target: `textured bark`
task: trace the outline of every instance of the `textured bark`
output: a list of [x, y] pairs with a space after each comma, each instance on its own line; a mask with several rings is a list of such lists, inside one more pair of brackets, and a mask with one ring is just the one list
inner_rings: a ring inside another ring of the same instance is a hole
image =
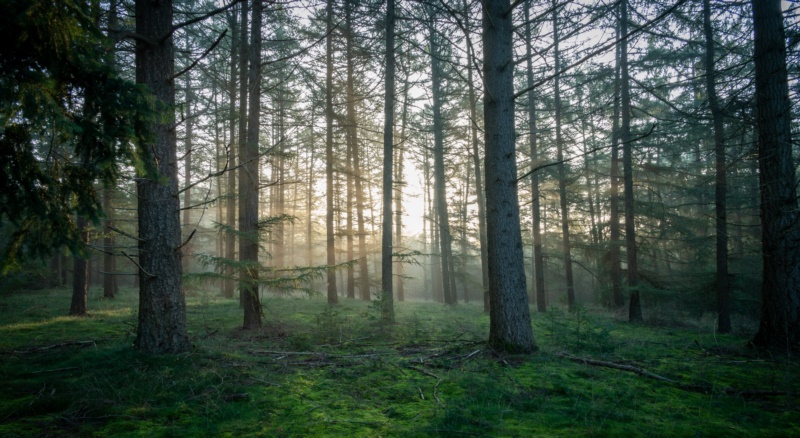
[[[567, 206], [566, 173], [564, 162], [564, 142], [561, 128], [562, 120], [562, 106], [560, 94], [560, 75], [554, 75], [554, 82], [555, 129], [556, 139], [558, 181], [561, 219], [562, 241], [562, 254], [564, 261], [568, 308], [574, 311], [575, 301], [575, 295], [571, 253], [571, 246], [569, 232], [569, 211]], [[561, 70], [560, 59], [557, 6], [557, 0], [553, 0], [552, 5], [553, 10], [552, 14], [554, 42], [554, 68], [557, 73]]]
[[177, 161], [174, 115], [174, 76], [173, 39], [166, 36], [172, 28], [172, 0], [157, 1], [137, 0], [135, 5], [136, 19], [136, 33], [158, 44], [151, 45], [143, 41], [136, 41], [136, 82], [147, 86], [154, 96], [163, 115], [144, 128], [148, 142], [139, 149], [145, 165], [157, 172], [157, 178], [141, 178], [137, 180], [140, 283], [138, 325], [135, 347], [142, 352], [157, 354], [185, 352], [189, 346], [186, 328], [185, 300], [182, 291], [182, 273], [180, 248], [181, 234], [179, 211]]
[[393, 290], [392, 286], [393, 274], [392, 214], [393, 166], [393, 142], [395, 93], [395, 0], [387, 0], [386, 22], [386, 66], [385, 75], [383, 143], [383, 183], [382, 192], [383, 196], [382, 221], [382, 249], [381, 266], [382, 320], [390, 322], [394, 322]]
[[489, 342], [496, 350], [514, 352], [530, 352], [536, 349], [532, 331], [524, 268], [519, 213], [514, 125], [512, 14], [506, 12], [510, 6], [508, 0], [485, 0], [483, 10], [484, 76], [485, 84], [484, 105], [487, 230], [490, 291], [490, 331]]
[[[532, 196], [531, 209], [532, 219], [534, 294], [538, 313], [547, 311], [544, 277], [544, 271], [542, 241], [539, 178], [538, 172], [534, 172], [531, 176], [531, 192]], [[530, 158], [532, 167], [537, 165], [539, 159], [538, 154], [538, 133], [536, 125], [536, 99], [535, 92], [532, 87], [528, 92], [528, 113]], [[527, 65], [526, 77], [529, 88], [533, 86], [532, 48], [532, 39], [530, 17], [530, 9], [532, 1], [528, 0], [524, 10], [526, 24], [525, 29]]]
[[[637, 288], [638, 282], [638, 263], [635, 226], [632, 160], [632, 144], [630, 128], [631, 109], [630, 84], [627, 51], [627, 38], [620, 43], [620, 97], [621, 125], [620, 140], [622, 144], [623, 156], [623, 174], [624, 196], [625, 226], [626, 257], [627, 263], [627, 285], [630, 290], [629, 315], [629, 320], [634, 322], [643, 320], [639, 292]], [[622, 0], [620, 4], [620, 31], [622, 35], [627, 35], [628, 29], [628, 9], [627, 0]]]
[[[73, 259], [73, 280], [72, 295], [69, 315], [76, 316], [84, 316], [87, 312], [87, 307], [89, 280], [89, 264], [87, 258], [81, 254], [76, 254]], [[84, 217], [78, 216], [76, 223], [84, 246], [89, 244], [89, 238], [88, 222]]]
[[[236, 10], [231, 14], [232, 28], [231, 38], [232, 50], [230, 64], [229, 102], [229, 123], [230, 141], [228, 154], [227, 187], [227, 198], [225, 202], [226, 223], [232, 230], [236, 229], [236, 216], [237, 158], [236, 122], [237, 118], [236, 101], [237, 87], [236, 89], [241, 43], [241, 37], [237, 35], [239, 28]], [[223, 285], [223, 296], [233, 299], [235, 290], [235, 270], [231, 265], [225, 268], [226, 278]], [[229, 232], [224, 235], [225, 243], [225, 258], [233, 262], [236, 258], [236, 241], [234, 232]]]
[[436, 207], [439, 235], [442, 270], [442, 280], [444, 299], [446, 304], [455, 304], [456, 300], [452, 265], [452, 238], [450, 229], [447, 196], [445, 191], [444, 148], [444, 124], [441, 112], [442, 102], [442, 76], [438, 41], [434, 27], [435, 15], [431, 11], [428, 24], [431, 68], [433, 125], [434, 143], [433, 153], [434, 165], [433, 173], [434, 181], [434, 198]]
[[705, 56], [706, 84], [709, 106], [713, 122], [715, 158], [715, 205], [716, 251], [716, 289], [718, 316], [717, 327], [720, 333], [731, 333], [730, 306], [728, 284], [728, 242], [726, 196], [727, 191], [726, 165], [723, 117], [716, 91], [715, 51], [711, 19], [710, 0], [703, 0], [703, 12], [705, 43], [706, 51]]
[[[480, 163], [480, 159], [478, 133], [478, 118], [474, 83], [473, 82], [473, 63], [470, 57], [467, 68], [468, 78], [468, 91], [470, 118], [471, 120], [470, 127], [473, 165], [475, 176], [475, 189], [477, 201], [480, 252], [482, 283], [482, 292], [485, 313], [489, 311], [489, 302], [488, 257], [486, 233], [485, 199], [483, 179], [483, 172]], [[469, 8], [466, 0], [463, 3], [465, 25], [465, 29], [470, 30], [469, 17]], [[466, 32], [467, 47], [472, 47], [471, 36], [469, 31]]]
[[756, 345], [779, 349], [791, 350], [796, 348], [800, 342], [800, 213], [798, 209], [795, 168], [792, 157], [792, 150], [790, 102], [787, 76], [785, 36], [780, 0], [753, 0], [753, 9], [755, 40], [754, 53], [756, 80], [756, 99], [758, 142], [759, 174], [761, 193], [762, 252], [763, 264], [761, 323], [753, 341]]
[[260, 64], [261, 40], [262, 2], [257, 0], [252, 3], [252, 28], [249, 48], [248, 91], [248, 111], [245, 147], [239, 150], [242, 163], [239, 185], [240, 204], [239, 208], [240, 254], [239, 260], [244, 265], [240, 272], [240, 288], [244, 313], [243, 318], [243, 329], [252, 329], [262, 326], [262, 311], [260, 303], [258, 282], [259, 278], [259, 231], [258, 227], [259, 213], [259, 135], [261, 107], [260, 102], [261, 95], [260, 82], [261, 68]]
[[333, 63], [332, 59], [333, 49], [332, 43], [333, 37], [333, 0], [327, 0], [326, 17], [328, 35], [326, 39], [326, 150], [325, 154], [326, 164], [326, 258], [329, 268], [327, 272], [327, 300], [329, 304], [338, 304], [336, 273], [333, 267], [335, 263], [334, 207], [333, 166], [333, 106], [332, 102], [333, 84]]

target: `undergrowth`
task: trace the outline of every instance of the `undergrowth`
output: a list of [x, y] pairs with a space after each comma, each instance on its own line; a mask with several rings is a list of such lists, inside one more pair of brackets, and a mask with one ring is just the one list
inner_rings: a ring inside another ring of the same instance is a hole
[[[488, 317], [478, 305], [447, 306], [431, 303], [395, 303], [397, 324], [382, 324], [379, 304], [345, 300], [334, 308], [315, 298], [264, 298], [265, 327], [258, 331], [241, 331], [239, 303], [208, 293], [193, 294], [186, 304], [193, 351], [182, 355], [155, 357], [133, 351], [137, 307], [135, 290], [123, 290], [117, 299], [103, 300], [95, 289], [91, 291], [89, 317], [67, 317], [69, 290], [26, 291], [0, 296], [0, 436], [557, 436], [800, 436], [799, 367], [793, 359], [747, 349], [746, 335], [716, 335], [710, 327], [657, 327], [627, 324], [598, 309], [580, 308], [571, 313], [557, 308], [534, 316], [534, 334], [541, 350], [529, 356], [501, 356], [487, 347]], [[623, 367], [649, 372], [670, 381], [652, 379]]]

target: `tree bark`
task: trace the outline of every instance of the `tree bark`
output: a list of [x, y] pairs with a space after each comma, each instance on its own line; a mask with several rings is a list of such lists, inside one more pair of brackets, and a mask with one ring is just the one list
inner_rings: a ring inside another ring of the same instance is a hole
[[[73, 279], [72, 296], [69, 314], [73, 316], [85, 316], [87, 313], [87, 307], [89, 280], [89, 265], [88, 260], [84, 254], [76, 254], [73, 258]], [[76, 225], [81, 237], [81, 240], [84, 246], [88, 245], [89, 239], [88, 220], [78, 214]]]
[[[620, 76], [621, 58], [621, 50], [618, 44], [615, 53], [615, 71], [613, 117], [611, 137], [610, 189], [609, 222], [609, 251], [608, 255], [609, 271], [613, 304], [615, 309], [622, 309], [625, 303], [622, 290], [620, 225], [619, 190], [620, 175], [619, 168], [619, 131], [620, 109], [620, 97], [621, 81]], [[620, 23], [617, 23], [616, 31], [617, 40], [620, 36]]]
[[394, 111], [395, 101], [395, 0], [387, 0], [386, 23], [386, 69], [384, 103], [383, 152], [383, 177], [382, 246], [381, 271], [382, 291], [382, 320], [389, 322], [394, 322], [393, 291], [392, 286], [393, 275], [392, 256], [393, 252], [392, 237], [392, 228], [393, 152]]
[[[574, 310], [575, 304], [575, 296], [569, 230], [569, 214], [567, 205], [566, 172], [564, 161], [562, 129], [561, 131], [562, 107], [560, 92], [560, 75], [556, 74], [554, 78], [555, 133], [556, 137], [558, 181], [561, 217], [562, 241], [562, 253], [564, 260], [568, 307], [570, 311]], [[554, 43], [554, 68], [556, 72], [560, 72], [560, 59], [558, 25], [557, 0], [553, 0], [552, 5], [553, 10], [552, 14]]]
[[[348, 158], [347, 167], [347, 258], [349, 262], [354, 259], [354, 231], [353, 202], [359, 202], [354, 192], [354, 179], [358, 177], [354, 173], [353, 156], [357, 147], [357, 139], [355, 105], [354, 79], [354, 30], [352, 16], [353, 0], [345, 0], [345, 27], [346, 49], [347, 75], [346, 91], [347, 95], [346, 112], [347, 123], [346, 134]], [[355, 269], [351, 264], [347, 269], [347, 298], [355, 298]]]
[[333, 267], [336, 263], [335, 258], [334, 208], [333, 165], [333, 106], [332, 102], [333, 84], [333, 48], [332, 44], [333, 36], [333, 0], [327, 0], [326, 19], [328, 35], [326, 39], [326, 258], [328, 267], [327, 276], [327, 302], [332, 305], [338, 303], [336, 279], [336, 273]]
[[154, 174], [137, 180], [140, 282], [138, 326], [135, 347], [142, 352], [157, 354], [185, 352], [189, 347], [186, 326], [186, 313], [184, 296], [182, 291], [181, 236], [179, 211], [177, 161], [174, 115], [174, 46], [172, 36], [167, 36], [172, 26], [173, 1], [169, 0], [158, 2], [136, 0], [136, 33], [157, 44], [152, 45], [142, 40], [136, 42], [136, 82], [147, 86], [154, 96], [162, 114], [147, 126], [143, 126], [145, 142], [139, 149], [145, 166]]
[[[623, 177], [624, 193], [626, 254], [627, 266], [627, 285], [630, 291], [629, 314], [629, 320], [633, 322], [643, 321], [640, 298], [640, 294], [637, 288], [638, 282], [638, 263], [635, 226], [632, 160], [632, 143], [630, 129], [631, 110], [630, 85], [627, 50], [627, 37], [620, 42], [620, 73], [621, 127], [620, 140], [622, 144], [623, 156]], [[620, 4], [620, 31], [622, 35], [627, 35], [628, 29], [628, 5], [627, 0], [622, 0]]]
[[105, 187], [103, 194], [103, 210], [105, 217], [103, 235], [103, 244], [104, 248], [103, 263], [103, 294], [104, 298], [114, 298], [118, 291], [118, 283], [116, 273], [116, 259], [114, 255], [115, 241], [114, 233], [110, 227], [114, 227], [114, 216], [112, 203], [113, 187]]
[[755, 36], [754, 55], [756, 79], [756, 99], [759, 170], [761, 193], [762, 252], [763, 264], [761, 322], [753, 341], [755, 345], [790, 351], [796, 348], [800, 342], [800, 213], [798, 209], [795, 167], [792, 156], [791, 119], [791, 102], [789, 96], [784, 25], [780, 0], [754, 0], [752, 4]]
[[716, 238], [716, 287], [718, 318], [717, 327], [720, 333], [731, 333], [731, 326], [728, 284], [728, 252], [727, 207], [726, 201], [727, 189], [726, 164], [724, 136], [723, 115], [719, 103], [716, 91], [715, 51], [711, 18], [710, 0], [703, 0], [703, 16], [706, 51], [705, 55], [706, 83], [709, 107], [712, 114], [715, 151], [715, 206]]
[[514, 124], [512, 14], [507, 12], [510, 6], [508, 0], [485, 0], [483, 7], [483, 47], [485, 91], [484, 96], [485, 156], [487, 216], [487, 233], [490, 292], [490, 331], [489, 342], [495, 350], [510, 352], [530, 352], [536, 349], [532, 331], [523, 258], [519, 213]]
[[[475, 178], [475, 188], [477, 201], [479, 236], [482, 283], [482, 291], [484, 307], [484, 312], [489, 312], [489, 302], [488, 257], [486, 231], [485, 198], [483, 179], [483, 172], [480, 163], [478, 132], [478, 118], [473, 73], [472, 53], [468, 51], [468, 70], [468, 91], [470, 118], [472, 155]], [[463, 5], [464, 11], [467, 47], [472, 47], [469, 19], [469, 11], [468, 2], [464, 0]]]
[[262, 311], [259, 298], [259, 288], [258, 284], [260, 263], [258, 259], [260, 230], [258, 225], [259, 217], [259, 139], [261, 106], [260, 102], [261, 94], [260, 80], [261, 70], [260, 54], [261, 44], [262, 2], [258, 0], [252, 2], [252, 25], [249, 49], [248, 89], [249, 93], [247, 125], [246, 133], [247, 137], [245, 147], [239, 150], [242, 166], [239, 182], [240, 203], [239, 208], [240, 254], [239, 260], [242, 265], [240, 272], [240, 288], [244, 312], [243, 329], [256, 329], [262, 326]]
[[[533, 259], [534, 293], [538, 313], [547, 311], [544, 275], [541, 224], [541, 214], [539, 180], [538, 172], [534, 172], [531, 176], [531, 191], [532, 201], [531, 206], [533, 241]], [[535, 90], [531, 88], [528, 92], [528, 114], [530, 158], [532, 168], [538, 164], [539, 158], [537, 141], [539, 135], [536, 123], [536, 101]], [[530, 17], [530, 10], [533, 1], [528, 0], [524, 9], [527, 67], [527, 82], [529, 87], [533, 86], [532, 48], [532, 39]]]

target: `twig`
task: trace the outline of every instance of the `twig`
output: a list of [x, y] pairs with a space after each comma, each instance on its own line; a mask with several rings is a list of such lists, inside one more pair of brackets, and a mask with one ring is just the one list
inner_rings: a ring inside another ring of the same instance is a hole
[[153, 278], [155, 278], [155, 276], [149, 273], [141, 267], [139, 263], [133, 259], [133, 258], [123, 251], [120, 252], [131, 261], [142, 273], [148, 277]]
[[221, 41], [224, 38], [228, 31], [228, 29], [225, 29], [211, 46], [198, 58], [191, 63], [191, 64], [181, 71], [173, 76], [170, 80], [174, 80], [186, 73], [193, 68], [203, 59], [211, 53], [214, 49]]
[[92, 345], [96, 346], [95, 341], [90, 340], [88, 341], [72, 341], [55, 344], [47, 346], [39, 347], [32, 347], [28, 349], [24, 350], [17, 350], [13, 353], [20, 353], [37, 352], [44, 351], [52, 349], [57, 348], [76, 345], [77, 346], [87, 346]]
[[45, 370], [34, 371], [29, 374], [32, 374], [50, 373], [74, 370], [79, 369], [78, 367], [64, 367], [66, 368], [62, 368]]

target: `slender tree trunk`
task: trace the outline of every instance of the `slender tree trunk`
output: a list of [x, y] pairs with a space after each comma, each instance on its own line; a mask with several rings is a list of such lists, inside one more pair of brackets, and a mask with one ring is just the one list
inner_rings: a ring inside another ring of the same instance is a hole
[[442, 268], [442, 277], [444, 300], [446, 304], [455, 304], [455, 292], [452, 279], [454, 273], [452, 269], [452, 239], [450, 229], [447, 199], [445, 189], [444, 148], [444, 129], [441, 111], [442, 104], [441, 87], [442, 74], [439, 62], [440, 55], [436, 33], [434, 26], [435, 18], [434, 12], [430, 12], [429, 25], [429, 40], [431, 55], [432, 100], [434, 145], [433, 153], [434, 165], [434, 197], [436, 206]]
[[[185, 138], [184, 145], [185, 149], [184, 158], [184, 174], [182, 235], [184, 235], [184, 239], [188, 238], [191, 226], [191, 186], [193, 127], [193, 121], [192, 108], [193, 98], [191, 88], [191, 71], [184, 73], [185, 79], [185, 127]], [[188, 271], [188, 265], [191, 253], [191, 242], [182, 245], [182, 259], [184, 272]]]
[[118, 283], [116, 273], [116, 259], [114, 255], [115, 245], [115, 240], [114, 233], [110, 227], [114, 227], [114, 215], [112, 203], [113, 187], [106, 187], [103, 192], [103, 211], [105, 215], [103, 238], [104, 253], [103, 258], [103, 269], [105, 273], [103, 276], [103, 294], [104, 298], [114, 298], [118, 291]]
[[261, 103], [260, 64], [261, 42], [262, 1], [252, 1], [252, 29], [248, 56], [250, 60], [248, 73], [249, 91], [248, 113], [246, 134], [247, 138], [245, 147], [239, 150], [243, 166], [239, 181], [240, 203], [239, 208], [240, 254], [239, 260], [242, 265], [240, 276], [240, 287], [244, 312], [243, 329], [255, 329], [262, 326], [262, 312], [259, 296], [259, 225], [259, 142]]
[[[575, 305], [575, 296], [569, 230], [569, 217], [566, 184], [566, 171], [564, 163], [563, 141], [561, 126], [562, 120], [562, 106], [560, 92], [560, 75], [555, 75], [554, 80], [555, 131], [556, 139], [558, 180], [561, 218], [562, 240], [562, 252], [564, 261], [568, 308], [572, 311]], [[554, 68], [556, 72], [560, 71], [560, 60], [557, 5], [557, 0], [553, 0], [552, 4], [553, 10], [552, 14], [554, 42]]]
[[[236, 9], [231, 15], [232, 26], [231, 41], [230, 79], [228, 92], [229, 96], [229, 139], [227, 181], [227, 197], [225, 201], [226, 217], [226, 224], [233, 231], [236, 227], [236, 178], [237, 172], [236, 167], [237, 163], [236, 154], [237, 149], [236, 128], [236, 121], [237, 115], [236, 106], [237, 78], [239, 62], [241, 37], [237, 35], [239, 29]], [[229, 265], [224, 268], [226, 278], [223, 285], [223, 296], [227, 298], [233, 298], [235, 287], [235, 269]], [[226, 232], [224, 236], [225, 242], [225, 257], [230, 263], [236, 259], [236, 241], [234, 232]]]
[[[398, 152], [399, 158], [395, 166], [396, 172], [394, 181], [397, 186], [395, 200], [395, 246], [404, 249], [402, 243], [402, 238], [403, 190], [405, 185], [404, 176], [404, 158], [407, 120], [408, 116], [408, 91], [409, 87], [406, 74], [403, 84], [403, 105], [401, 121], [401, 132], [400, 139], [401, 145], [397, 148]], [[405, 300], [404, 287], [404, 263], [401, 259], [397, 264], [397, 278], [396, 293], [397, 299], [401, 302]]]
[[[354, 258], [353, 202], [359, 203], [359, 195], [354, 193], [354, 179], [359, 178], [355, 173], [354, 157], [357, 153], [357, 124], [355, 111], [354, 72], [355, 63], [353, 45], [354, 47], [354, 29], [352, 17], [353, 0], [345, 0], [345, 26], [347, 73], [347, 81], [346, 85], [347, 99], [346, 109], [347, 125], [346, 136], [348, 154], [347, 173], [347, 246], [348, 262]], [[351, 264], [347, 271], [348, 280], [347, 287], [347, 298], [355, 298], [355, 269]], [[363, 213], [361, 219], [356, 219], [363, 222]]]
[[[240, 76], [239, 95], [239, 113], [238, 117], [239, 125], [238, 130], [239, 136], [238, 140], [239, 164], [241, 166], [238, 172], [237, 182], [240, 187], [243, 179], [247, 178], [246, 160], [244, 151], [248, 146], [247, 117], [249, 85], [249, 63], [248, 24], [249, 2], [243, 1], [241, 8], [239, 53], [240, 58], [239, 71]], [[241, 227], [242, 217], [241, 219], [242, 206], [241, 189], [237, 190], [238, 206], [238, 223]], [[239, 294], [240, 306], [244, 307], [245, 303], [245, 292], [241, 287], [241, 270], [240, 268], [239, 289]], [[243, 230], [239, 229], [239, 258], [241, 261], [243, 248], [242, 235]]]
[[[612, 293], [613, 306], [617, 309], [622, 309], [625, 303], [622, 290], [620, 226], [619, 205], [619, 184], [620, 180], [619, 163], [619, 130], [620, 108], [620, 77], [621, 53], [620, 46], [617, 44], [616, 53], [614, 92], [613, 119], [611, 138], [610, 190], [609, 223], [609, 270]], [[620, 27], [618, 22], [616, 29], [617, 40], [620, 36]]]
[[[89, 280], [89, 266], [88, 259], [82, 254], [76, 254], [73, 258], [73, 281], [72, 296], [70, 308], [70, 315], [75, 316], [85, 316], [87, 313], [87, 307]], [[84, 245], [89, 245], [89, 234], [88, 221], [82, 216], [78, 215], [76, 225]]]
[[708, 100], [713, 122], [715, 153], [715, 202], [716, 224], [716, 287], [718, 314], [717, 328], [720, 333], [727, 333], [731, 331], [730, 309], [728, 285], [728, 244], [726, 195], [727, 191], [726, 164], [723, 121], [723, 116], [716, 92], [715, 50], [713, 38], [713, 30], [711, 20], [711, 13], [710, 0], [703, 0], [703, 16], [706, 51], [705, 56], [706, 82]]
[[[623, 151], [623, 174], [625, 214], [625, 231], [627, 270], [627, 284], [630, 289], [629, 320], [633, 322], [642, 321], [642, 314], [640, 296], [638, 289], [638, 263], [635, 228], [632, 159], [632, 144], [630, 128], [631, 110], [630, 86], [627, 51], [627, 38], [620, 42], [620, 72], [621, 128], [620, 139]], [[620, 6], [621, 14], [620, 33], [627, 36], [628, 28], [628, 7], [627, 0], [621, 0]]]
[[[474, 83], [473, 80], [473, 63], [471, 57], [473, 53], [468, 53], [469, 58], [467, 62], [469, 107], [471, 123], [471, 139], [473, 164], [475, 175], [475, 187], [477, 202], [481, 267], [484, 311], [489, 312], [489, 304], [488, 255], [486, 233], [486, 225], [485, 202], [483, 178], [483, 172], [480, 163], [480, 158], [478, 134], [478, 118]], [[469, 8], [466, 0], [463, 1], [467, 46], [472, 48], [469, 20]]]
[[[532, 216], [534, 292], [538, 312], [545, 312], [547, 309], [545, 291], [541, 223], [541, 214], [539, 180], [539, 172], [534, 172], [531, 176], [531, 192], [532, 196], [531, 211]], [[532, 168], [539, 163], [538, 146], [538, 135], [536, 115], [536, 100], [535, 91], [531, 88], [528, 92], [528, 110], [530, 159]], [[527, 65], [527, 80], [529, 88], [533, 86], [532, 48], [532, 39], [530, 17], [530, 8], [533, 2], [528, 0], [524, 10], [526, 24], [525, 29]]]
[[[174, 114], [174, 72], [173, 37], [168, 35], [172, 27], [172, 0], [157, 2], [137, 0], [135, 4], [136, 32], [147, 39], [136, 42], [136, 82], [147, 86], [162, 107], [168, 109], [141, 132], [146, 141], [139, 149], [146, 167], [159, 175], [137, 179], [140, 282], [138, 325], [135, 345], [138, 350], [148, 353], [181, 353], [189, 348], [186, 326], [186, 312], [184, 296], [182, 292], [181, 242], [178, 190], [177, 159]], [[146, 40], [158, 42], [152, 46]]]
[[382, 320], [394, 323], [393, 291], [392, 286], [393, 275], [392, 256], [393, 252], [392, 235], [392, 229], [393, 151], [394, 112], [395, 100], [395, 10], [395, 0], [387, 0], [386, 25], [386, 66], [383, 139], [383, 175], [382, 249], [381, 277], [382, 281]]
[[512, 14], [507, 12], [510, 5], [508, 0], [486, 0], [483, 5], [483, 48], [485, 88], [484, 101], [485, 149], [488, 254], [490, 290], [490, 331], [489, 342], [495, 350], [513, 352], [530, 352], [536, 349], [532, 331], [524, 268], [520, 225], [515, 150], [514, 118]]
[[333, 267], [336, 263], [335, 258], [334, 212], [333, 161], [333, 106], [332, 102], [333, 84], [333, 48], [332, 44], [333, 36], [333, 0], [328, 0], [326, 18], [328, 35], [326, 40], [326, 250], [328, 270], [327, 275], [327, 302], [332, 305], [338, 303], [336, 279], [336, 273]]
[[315, 143], [314, 123], [315, 117], [315, 108], [312, 104], [311, 111], [311, 122], [309, 126], [310, 132], [310, 144], [307, 187], [306, 219], [306, 258], [308, 267], [314, 265], [313, 256], [313, 224], [312, 217], [314, 185], [314, 165]]
[[800, 344], [800, 214], [798, 210], [796, 173], [792, 155], [791, 118], [791, 103], [789, 95], [784, 24], [779, 0], [754, 0], [752, 4], [753, 10], [755, 39], [754, 52], [756, 80], [756, 99], [758, 142], [759, 174], [761, 193], [762, 252], [763, 262], [761, 323], [753, 341], [755, 345], [786, 350], [788, 354]]

